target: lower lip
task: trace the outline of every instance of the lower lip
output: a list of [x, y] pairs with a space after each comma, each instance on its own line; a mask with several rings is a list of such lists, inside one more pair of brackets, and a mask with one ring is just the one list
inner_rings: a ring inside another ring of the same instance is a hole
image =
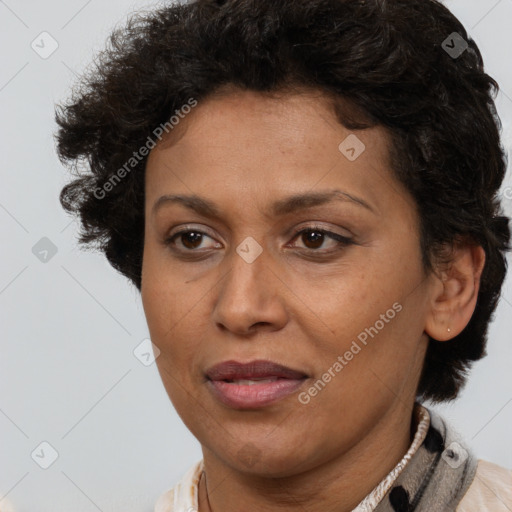
[[306, 379], [281, 379], [271, 382], [264, 382], [259, 384], [245, 385], [220, 381], [208, 381], [209, 387], [217, 398], [224, 404], [230, 407], [238, 409], [250, 409], [263, 407], [284, 398], [298, 390], [303, 384]]

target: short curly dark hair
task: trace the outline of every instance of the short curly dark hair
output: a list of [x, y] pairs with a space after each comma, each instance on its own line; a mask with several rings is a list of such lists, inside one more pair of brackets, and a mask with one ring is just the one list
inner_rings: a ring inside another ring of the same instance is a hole
[[[508, 164], [500, 139], [501, 124], [493, 101], [499, 85], [484, 71], [481, 52], [458, 20], [437, 0], [202, 0], [187, 4], [162, 6], [150, 12], [133, 14], [124, 27], [113, 29], [108, 43], [90, 72], [86, 73], [66, 105], [56, 105], [57, 151], [61, 162], [70, 166], [75, 178], [61, 190], [60, 201], [64, 209], [81, 217], [80, 243], [102, 250], [113, 267], [131, 280], [140, 292], [144, 231], [144, 173], [146, 157], [140, 158], [117, 186], [108, 186], [114, 174], [147, 142], [149, 136], [192, 98], [199, 101], [227, 87], [270, 93], [305, 88], [323, 92], [333, 99], [334, 110], [341, 124], [355, 130], [379, 125], [388, 129], [392, 137], [391, 153], [394, 173], [415, 198], [420, 219], [421, 249], [425, 271], [433, 271], [443, 248], [463, 239], [481, 245], [487, 254], [475, 311], [465, 330], [447, 343], [430, 339], [416, 396], [438, 402], [455, 399], [465, 382], [471, 364], [485, 355], [488, 325], [492, 319], [506, 273], [510, 236], [509, 219], [502, 214], [498, 193]], [[86, 161], [86, 169], [79, 169], [79, 161]]]

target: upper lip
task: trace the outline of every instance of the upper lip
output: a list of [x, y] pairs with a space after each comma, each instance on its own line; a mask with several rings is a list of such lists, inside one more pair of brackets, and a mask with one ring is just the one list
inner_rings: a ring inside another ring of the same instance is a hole
[[272, 377], [295, 379], [301, 379], [308, 376], [304, 372], [298, 371], [274, 362], [266, 360], [255, 360], [245, 363], [238, 362], [233, 360], [225, 361], [213, 366], [206, 371], [206, 376], [211, 380], [231, 380]]

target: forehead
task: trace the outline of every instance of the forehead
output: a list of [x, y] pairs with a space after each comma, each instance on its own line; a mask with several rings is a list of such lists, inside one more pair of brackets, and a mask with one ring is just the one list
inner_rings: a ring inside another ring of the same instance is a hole
[[[146, 185], [147, 197], [156, 198], [157, 194], [178, 190], [188, 193], [197, 193], [223, 189], [231, 200], [237, 191], [263, 189], [274, 195], [272, 191], [302, 192], [314, 188], [318, 182], [322, 189], [349, 185], [354, 193], [361, 192], [371, 201], [378, 202], [379, 188], [391, 180], [389, 168], [389, 134], [381, 126], [359, 131], [348, 130], [339, 122], [329, 99], [317, 91], [271, 95], [250, 91], [231, 91], [215, 95], [199, 102], [150, 153], [146, 167]], [[343, 153], [349, 140], [360, 155], [352, 161]]]
[[[163, 137], [153, 152], [157, 152], [179, 144], [182, 138], [187, 135], [185, 143], [195, 144], [199, 138], [203, 144], [208, 144], [207, 136], [216, 143], [225, 142], [228, 147], [234, 143], [233, 135], [237, 139], [243, 139], [250, 132], [252, 136], [256, 135], [258, 139], [272, 139], [273, 144], [268, 148], [292, 146], [294, 152], [300, 152], [303, 147], [306, 151], [309, 147], [301, 143], [315, 142], [322, 147], [322, 140], [328, 143], [338, 139], [343, 132], [348, 131], [336, 116], [335, 110], [360, 118], [366, 114], [357, 112], [356, 108], [341, 97], [335, 99], [319, 90], [308, 89], [265, 92], [238, 89], [234, 87], [225, 87], [198, 101], [196, 106], [180, 117], [173, 116], [176, 123]], [[383, 127], [377, 126], [363, 131], [371, 134], [370, 138], [382, 143], [380, 148], [385, 154], [391, 137]], [[326, 140], [327, 132], [331, 132], [330, 137]]]

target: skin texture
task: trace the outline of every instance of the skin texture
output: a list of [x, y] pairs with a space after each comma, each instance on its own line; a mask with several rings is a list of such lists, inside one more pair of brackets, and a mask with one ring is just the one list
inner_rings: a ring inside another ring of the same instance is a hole
[[[353, 132], [340, 125], [321, 93], [288, 94], [276, 99], [251, 91], [233, 91], [202, 101], [149, 155], [146, 168], [146, 217], [142, 280], [142, 299], [152, 341], [161, 350], [156, 362], [167, 392], [182, 420], [202, 445], [206, 471], [200, 485], [200, 511], [351, 511], [399, 461], [410, 445], [412, 410], [429, 334], [442, 342], [456, 336], [467, 324], [475, 307], [484, 254], [480, 247], [462, 246], [455, 249], [453, 266], [426, 276], [421, 263], [417, 212], [411, 196], [392, 175], [388, 161], [389, 134], [381, 127]], [[301, 390], [262, 409], [240, 411], [221, 404], [209, 391], [204, 371], [224, 360], [246, 361], [268, 359], [308, 374]], [[298, 393], [309, 389], [350, 347], [359, 334], [374, 324], [397, 302], [402, 308], [306, 405], [298, 401]], [[367, 202], [372, 211], [351, 200], [332, 202], [280, 216], [270, 215], [270, 204], [295, 193], [326, 191], [340, 189]], [[203, 216], [176, 203], [166, 203], [153, 213], [154, 202], [163, 194], [195, 194], [214, 202], [221, 212], [220, 218]], [[337, 147], [352, 132], [366, 145], [358, 159], [350, 162]], [[326, 235], [316, 240], [306, 233], [295, 237], [295, 232], [314, 225], [354, 240], [345, 247]], [[264, 251], [250, 264], [235, 251], [248, 236], [256, 240]], [[164, 241], [183, 228], [206, 233], [201, 240], [181, 235], [169, 246]]]

